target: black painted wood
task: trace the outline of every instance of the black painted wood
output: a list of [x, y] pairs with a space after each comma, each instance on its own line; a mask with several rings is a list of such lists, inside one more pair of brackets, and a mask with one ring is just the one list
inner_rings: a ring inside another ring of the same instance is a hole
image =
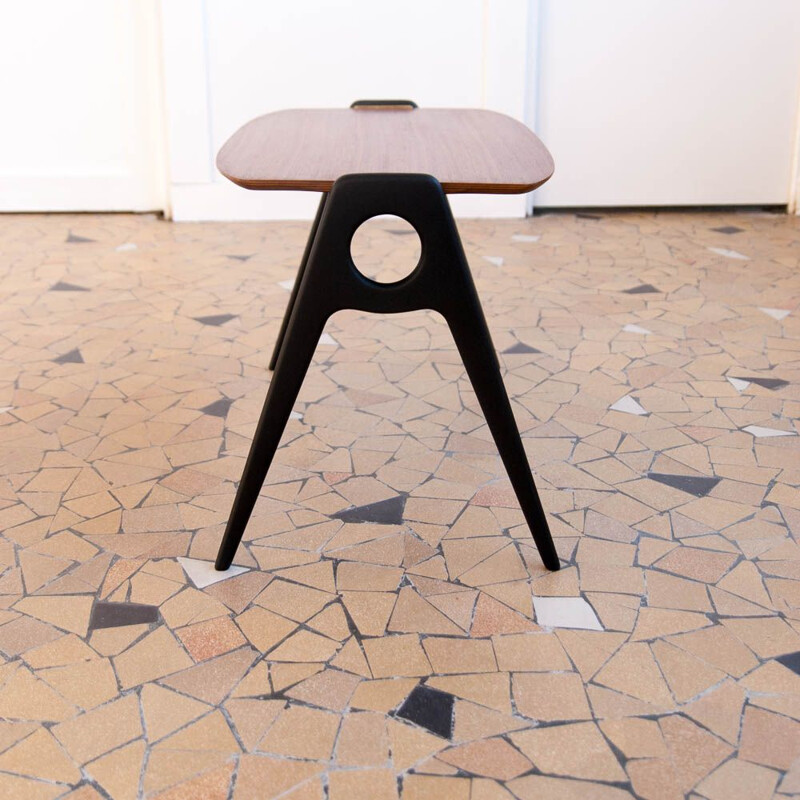
[[295, 304], [300, 285], [317, 231], [327, 198], [327, 193], [323, 193], [319, 203], [315, 218], [313, 222], [292, 290], [268, 367], [270, 371], [274, 370], [285, 336], [291, 314]]
[[[559, 570], [560, 564], [503, 383], [496, 354], [446, 196], [439, 182], [430, 175], [396, 174], [345, 175], [336, 181], [325, 204], [297, 291], [264, 406], [216, 561], [217, 570], [228, 569], [240, 542], [327, 319], [338, 310], [351, 309], [375, 313], [400, 313], [428, 308], [438, 311], [446, 319], [544, 564], [550, 570]], [[369, 218], [389, 213], [407, 220], [417, 230], [423, 249], [415, 270], [397, 283], [381, 284], [362, 275], [351, 260], [350, 243], [357, 228]]]

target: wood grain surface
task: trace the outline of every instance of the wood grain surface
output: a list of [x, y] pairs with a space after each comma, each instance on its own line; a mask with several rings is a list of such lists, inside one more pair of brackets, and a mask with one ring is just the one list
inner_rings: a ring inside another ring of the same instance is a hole
[[234, 133], [217, 154], [218, 171], [235, 183], [249, 189], [329, 191], [337, 177], [352, 173], [425, 173], [437, 178], [447, 193], [515, 194], [530, 191], [545, 182], [553, 174], [553, 160], [543, 143], [523, 124], [507, 116], [487, 110], [426, 108], [395, 110], [318, 109], [277, 111], [253, 120]]

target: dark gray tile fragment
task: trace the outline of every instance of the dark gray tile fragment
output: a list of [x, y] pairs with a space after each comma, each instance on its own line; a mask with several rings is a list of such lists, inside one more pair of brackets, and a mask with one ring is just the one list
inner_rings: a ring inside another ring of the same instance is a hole
[[85, 363], [85, 362], [78, 348], [72, 350], [53, 359], [54, 363], [62, 364], [71, 363]]
[[632, 294], [655, 293], [660, 293], [660, 290], [650, 284], [642, 284], [631, 288], [624, 290], [623, 289], [624, 293]]
[[75, 244], [80, 243], [92, 243], [96, 241], [92, 239], [84, 237], [79, 236], [74, 234], [70, 231], [66, 240], [65, 239], [66, 243], [71, 243]]
[[768, 378], [757, 376], [730, 376], [736, 379], [747, 381], [771, 390], [775, 390], [788, 385], [789, 381], [777, 378]]
[[729, 235], [745, 231], [744, 229], [734, 226], [728, 225], [726, 226], [717, 227], [710, 229], [713, 231]]
[[419, 685], [413, 689], [397, 712], [396, 716], [414, 723], [424, 728], [435, 735], [447, 739], [451, 739], [453, 731], [453, 721], [454, 695], [425, 686]]
[[228, 314], [221, 314], [217, 315], [211, 315], [192, 318], [196, 321], [200, 322], [201, 324], [213, 326], [219, 326], [235, 318], [236, 315]]
[[407, 495], [403, 494], [395, 497], [362, 506], [350, 508], [333, 514], [332, 518], [348, 522], [370, 522], [380, 524], [401, 524], [403, 520], [403, 513]]
[[502, 351], [503, 354], [535, 354], [543, 352], [539, 350], [521, 342], [519, 342]]
[[158, 606], [134, 603], [96, 601], [93, 607], [89, 623], [89, 630], [151, 623], [158, 620], [159, 613]]
[[224, 397], [200, 409], [204, 413], [208, 415], [224, 418], [226, 417], [229, 409], [233, 402], [230, 398]]
[[776, 657], [776, 661], [797, 674], [800, 675], [800, 651], [788, 653]]
[[254, 254], [244, 255], [229, 254], [225, 256], [229, 259], [238, 261], [245, 262], [252, 258]]
[[691, 476], [668, 474], [649, 472], [647, 476], [648, 478], [697, 497], [704, 497], [720, 482], [721, 478], [717, 477]]
[[62, 281], [59, 281], [51, 287], [49, 291], [74, 291], [83, 292], [90, 291], [88, 288], [66, 282]]

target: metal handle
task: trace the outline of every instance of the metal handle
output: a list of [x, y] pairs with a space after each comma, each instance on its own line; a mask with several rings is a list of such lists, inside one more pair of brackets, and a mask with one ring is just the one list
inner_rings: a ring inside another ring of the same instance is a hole
[[412, 110], [418, 107], [414, 101], [405, 99], [364, 99], [354, 101], [350, 107], [351, 109], [382, 110]]

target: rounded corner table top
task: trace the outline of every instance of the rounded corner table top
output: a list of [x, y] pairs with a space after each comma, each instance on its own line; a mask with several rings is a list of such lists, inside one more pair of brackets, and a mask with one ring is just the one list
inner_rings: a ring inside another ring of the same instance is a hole
[[530, 129], [511, 117], [492, 111], [475, 109], [400, 108], [358, 109], [302, 109], [278, 111], [254, 119], [233, 134], [217, 155], [217, 167], [226, 178], [247, 189], [329, 191], [337, 178], [349, 173], [421, 173], [433, 175], [447, 193], [519, 194], [541, 186], [553, 173], [554, 163], [546, 147]]

